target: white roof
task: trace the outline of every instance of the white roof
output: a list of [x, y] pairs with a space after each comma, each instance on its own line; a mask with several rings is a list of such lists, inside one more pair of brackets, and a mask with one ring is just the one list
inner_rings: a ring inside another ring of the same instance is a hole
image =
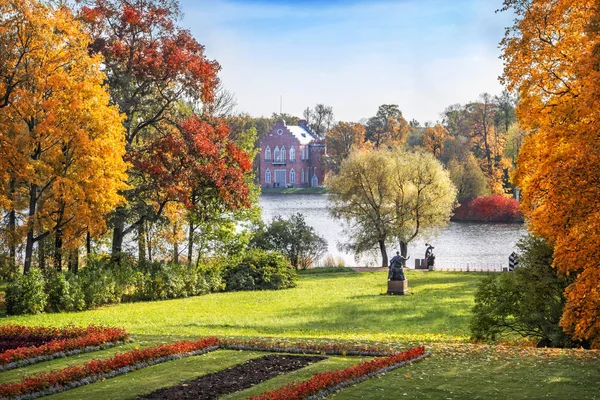
[[304, 145], [308, 144], [316, 139], [311, 133], [301, 126], [289, 126], [288, 124], [287, 128], [300, 142], [300, 144]]

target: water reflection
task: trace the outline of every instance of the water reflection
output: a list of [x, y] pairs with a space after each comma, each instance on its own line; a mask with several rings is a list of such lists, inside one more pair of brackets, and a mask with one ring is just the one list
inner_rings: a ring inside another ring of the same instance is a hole
[[[519, 238], [527, 232], [523, 224], [515, 224], [451, 223], [448, 227], [440, 231], [437, 236], [423, 240], [416, 241], [409, 246], [409, 253], [411, 260], [407, 265], [414, 266], [413, 259], [424, 257], [426, 240], [435, 246], [436, 266], [440, 268], [450, 269], [459, 268], [499, 268], [506, 265], [508, 257], [515, 249], [515, 245]], [[357, 262], [352, 255], [339, 250], [337, 244], [344, 241], [344, 226], [338, 221], [331, 218], [327, 211], [328, 202], [327, 195], [299, 194], [282, 195], [264, 194], [259, 198], [263, 211], [263, 219], [268, 222], [276, 215], [287, 217], [297, 212], [304, 214], [307, 223], [316, 229], [318, 233], [327, 240], [330, 254], [343, 259], [347, 265], [370, 265], [375, 266], [380, 264], [380, 259], [377, 253], [363, 257]], [[390, 243], [387, 250], [391, 254], [397, 250], [397, 245]]]

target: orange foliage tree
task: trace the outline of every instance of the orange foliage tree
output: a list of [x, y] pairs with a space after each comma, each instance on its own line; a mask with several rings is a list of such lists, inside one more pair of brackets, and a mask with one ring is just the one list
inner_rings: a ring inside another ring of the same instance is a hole
[[124, 146], [122, 120], [117, 108], [109, 105], [109, 96], [102, 86], [104, 75], [100, 70], [102, 59], [98, 56], [90, 57], [88, 53], [89, 38], [69, 9], [61, 6], [55, 8], [34, 0], [0, 0], [0, 55], [0, 98], [0, 168], [3, 172], [1, 203], [16, 219], [9, 221], [9, 230], [16, 230], [16, 220], [23, 220], [23, 234], [25, 238], [25, 273], [31, 268], [34, 244], [52, 234], [55, 240], [55, 266], [60, 269], [62, 249], [81, 246], [85, 232], [95, 235], [103, 231], [105, 217], [122, 199], [117, 192], [124, 187], [126, 165], [123, 160]]
[[449, 137], [449, 133], [441, 124], [437, 124], [433, 127], [427, 127], [423, 134], [423, 147], [437, 158], [439, 159], [445, 142]]
[[365, 137], [365, 128], [362, 124], [356, 123], [339, 122], [336, 126], [328, 132], [327, 131], [325, 139], [327, 146], [328, 168], [335, 172], [339, 171], [339, 168], [343, 160], [347, 158], [352, 148], [357, 148], [364, 145]]
[[522, 126], [532, 133], [524, 139], [513, 180], [522, 188], [522, 207], [533, 233], [542, 236], [554, 245], [554, 265], [560, 272], [576, 276], [576, 281], [566, 289], [567, 301], [561, 322], [564, 329], [578, 339], [589, 340], [595, 348], [600, 346], [600, 229], [600, 131], [600, 3], [596, 0], [539, 0], [534, 2], [518, 0], [505, 0], [505, 8], [516, 12], [517, 20], [502, 42], [505, 62], [505, 79], [511, 90], [517, 90], [521, 99], [517, 112]]

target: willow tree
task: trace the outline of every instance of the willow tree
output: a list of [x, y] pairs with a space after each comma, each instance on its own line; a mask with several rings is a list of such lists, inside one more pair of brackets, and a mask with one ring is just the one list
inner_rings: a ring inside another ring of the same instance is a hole
[[431, 154], [417, 153], [409, 153], [398, 149], [388, 150], [363, 149], [354, 152], [342, 163], [339, 174], [331, 178], [328, 183], [329, 191], [333, 194], [330, 212], [333, 217], [344, 220], [348, 225], [348, 241], [346, 247], [359, 254], [378, 248], [381, 253], [383, 267], [388, 265], [387, 244], [391, 241], [398, 242], [403, 255], [406, 256], [408, 243], [432, 230], [445, 225], [449, 220], [456, 196], [456, 190], [443, 166]]

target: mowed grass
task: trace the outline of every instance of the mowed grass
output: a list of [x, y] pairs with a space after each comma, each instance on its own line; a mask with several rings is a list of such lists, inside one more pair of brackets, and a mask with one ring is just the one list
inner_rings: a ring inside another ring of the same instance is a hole
[[204, 336], [202, 335], [303, 338], [320, 338], [383, 341], [418, 342], [436, 341], [451, 342], [467, 340], [469, 336], [468, 325], [473, 304], [473, 295], [482, 274], [467, 273], [408, 271], [410, 294], [403, 296], [386, 296], [386, 272], [302, 275], [298, 287], [289, 290], [224, 293], [219, 293], [190, 298], [165, 301], [132, 303], [109, 306], [85, 312], [6, 317], [0, 319], [0, 323], [11, 323], [31, 325], [104, 324], [124, 327], [134, 334]]
[[[51, 361], [0, 373], [0, 382], [14, 381], [24, 376], [85, 362], [93, 358], [105, 358], [119, 351], [205, 335], [263, 337], [336, 342], [343, 340], [383, 345], [400, 349], [422, 342], [433, 355], [420, 363], [404, 367], [343, 390], [332, 398], [339, 399], [536, 399], [600, 399], [600, 353], [596, 351], [574, 350], [555, 350], [502, 346], [483, 346], [469, 343], [469, 324], [474, 292], [484, 274], [408, 271], [410, 294], [406, 296], [385, 296], [386, 272], [311, 274], [302, 275], [297, 288], [284, 291], [224, 293], [171, 301], [123, 304], [77, 313], [0, 318], [0, 323], [22, 323], [30, 325], [102, 324], [122, 326], [132, 332], [135, 343], [108, 350]], [[265, 353], [220, 350], [204, 355], [165, 363], [49, 397], [53, 399], [126, 399], [232, 366]], [[242, 399], [297, 380], [307, 379], [314, 373], [348, 366], [363, 360], [356, 357], [332, 357], [298, 371], [271, 379], [244, 391], [225, 397], [229, 399]]]

